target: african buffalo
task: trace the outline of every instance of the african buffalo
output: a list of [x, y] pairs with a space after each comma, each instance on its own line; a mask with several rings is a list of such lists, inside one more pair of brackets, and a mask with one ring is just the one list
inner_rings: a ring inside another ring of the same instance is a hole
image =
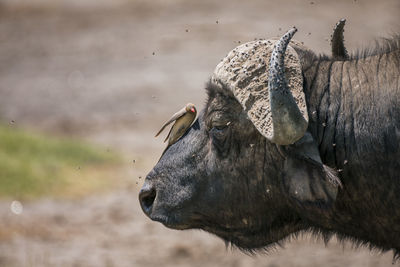
[[236, 47], [218, 65], [206, 87], [208, 101], [197, 120], [179, 141], [169, 146], [155, 167], [148, 175], [139, 195], [144, 214], [172, 229], [202, 229], [220, 237], [228, 243], [248, 251], [264, 249], [300, 232], [305, 231], [322, 236], [327, 242], [332, 235], [384, 251], [393, 250], [395, 259], [400, 253], [400, 37], [383, 40], [376, 49], [362, 51], [349, 56], [343, 44], [343, 20], [337, 26], [332, 38], [333, 56], [317, 56], [298, 42], [290, 40], [297, 29], [291, 29], [279, 40], [257, 40]]

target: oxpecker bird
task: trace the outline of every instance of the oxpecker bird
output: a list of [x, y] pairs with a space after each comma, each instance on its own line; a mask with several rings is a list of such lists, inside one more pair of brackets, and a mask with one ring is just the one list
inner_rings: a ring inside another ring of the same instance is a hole
[[166, 126], [175, 121], [168, 134], [164, 141], [165, 143], [168, 139], [168, 147], [173, 144], [181, 138], [189, 128], [196, 117], [197, 112], [194, 104], [189, 103], [176, 113], [166, 122], [155, 136], [156, 137], [164, 130]]

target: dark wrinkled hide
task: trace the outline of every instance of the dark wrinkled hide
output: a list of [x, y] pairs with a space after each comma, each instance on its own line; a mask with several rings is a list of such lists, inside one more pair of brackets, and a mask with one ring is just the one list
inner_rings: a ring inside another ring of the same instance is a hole
[[[319, 58], [308, 51], [298, 51], [303, 66], [304, 86], [310, 120], [309, 130], [316, 143], [323, 163], [337, 170], [343, 185], [335, 201], [321, 176], [321, 170], [316, 169], [312, 162], [301, 157], [292, 146], [278, 147], [259, 134], [229, 91], [214, 84], [207, 84], [208, 103], [196, 122], [182, 139], [168, 148], [160, 160], [147, 177], [140, 196], [143, 209], [150, 218], [176, 229], [200, 228], [217, 235], [236, 246], [247, 251], [268, 247], [291, 235], [304, 230], [321, 234], [327, 242], [332, 234], [337, 234], [339, 238], [350, 239], [358, 245], [364, 244], [384, 250], [393, 250], [397, 256], [400, 251], [400, 105], [399, 66], [400, 52], [399, 37], [371, 52], [361, 53], [346, 61], [337, 61], [325, 57]], [[298, 181], [304, 180], [313, 200], [294, 198], [286, 181], [289, 175], [298, 175]]]

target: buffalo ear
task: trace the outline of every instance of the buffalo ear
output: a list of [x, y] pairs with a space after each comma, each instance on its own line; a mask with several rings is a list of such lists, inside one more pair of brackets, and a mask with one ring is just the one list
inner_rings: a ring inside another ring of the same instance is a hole
[[307, 132], [304, 137], [294, 144], [285, 149], [286, 158], [284, 166], [284, 181], [283, 183], [285, 191], [288, 193], [289, 197], [302, 207], [317, 207], [326, 210], [330, 209], [334, 204], [338, 192], [338, 188], [341, 184], [336, 172], [332, 169], [322, 163], [317, 145], [310, 133]]

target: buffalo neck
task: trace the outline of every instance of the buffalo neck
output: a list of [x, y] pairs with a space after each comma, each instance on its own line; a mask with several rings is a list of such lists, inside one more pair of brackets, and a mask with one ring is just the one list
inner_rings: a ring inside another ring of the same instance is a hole
[[[384, 248], [395, 248], [400, 249], [400, 209], [394, 205], [400, 202], [400, 176], [398, 172], [400, 168], [400, 107], [400, 92], [398, 80], [399, 74], [399, 49], [380, 54], [343, 61], [337, 61], [326, 58], [315, 59], [309, 66], [303, 68], [304, 86], [309, 115], [309, 129], [318, 144], [322, 160], [325, 164], [338, 170], [343, 186], [340, 190], [331, 217], [320, 220], [314, 217], [313, 221], [321, 230], [350, 236], [361, 243], [373, 240]], [[378, 236], [385, 238], [378, 240]]]

